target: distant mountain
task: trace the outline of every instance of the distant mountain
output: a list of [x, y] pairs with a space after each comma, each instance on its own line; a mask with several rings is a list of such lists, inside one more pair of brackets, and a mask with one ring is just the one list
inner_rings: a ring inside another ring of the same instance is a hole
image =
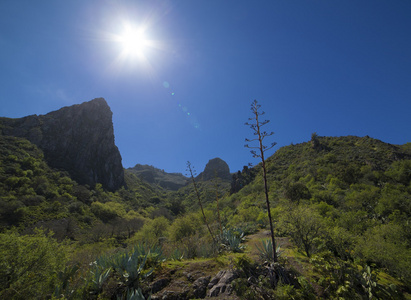
[[228, 164], [223, 160], [219, 158], [215, 158], [210, 160], [209, 161], [206, 165], [204, 171], [197, 176], [197, 179], [206, 181], [214, 178], [217, 177], [227, 181], [231, 181], [232, 177]]
[[81, 184], [87, 184], [93, 187], [97, 183], [101, 183], [106, 190], [115, 191], [124, 185], [124, 171], [119, 150], [115, 145], [111, 110], [103, 98], [99, 98], [81, 104], [62, 108], [44, 115], [33, 115], [21, 118], [0, 118], [0, 135], [11, 136], [25, 138], [40, 148], [44, 153], [45, 159], [51, 167], [67, 171], [71, 177]]
[[141, 179], [145, 181], [150, 184], [158, 185], [165, 189], [171, 190], [175, 191], [187, 184], [188, 178], [180, 173], [168, 173], [163, 170], [153, 167], [153, 166], [137, 164], [134, 167], [126, 169]]
[[[127, 170], [146, 182], [153, 185], [157, 185], [167, 190], [176, 191], [191, 182], [190, 178], [187, 177], [180, 173], [168, 173], [163, 170], [153, 167], [155, 166], [137, 164], [133, 167], [127, 169]], [[217, 177], [225, 181], [231, 181], [232, 179], [229, 168], [226, 162], [219, 158], [216, 158], [209, 160], [203, 172], [200, 173], [195, 179], [201, 181], [206, 181], [211, 180]]]

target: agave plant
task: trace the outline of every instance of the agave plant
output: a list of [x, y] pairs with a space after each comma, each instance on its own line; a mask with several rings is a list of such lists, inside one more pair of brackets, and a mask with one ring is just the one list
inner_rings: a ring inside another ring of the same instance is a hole
[[74, 265], [72, 266], [66, 266], [64, 270], [57, 273], [57, 278], [58, 276], [59, 283], [55, 288], [53, 296], [56, 298], [64, 297], [62, 298], [66, 299], [70, 299], [72, 296], [74, 291], [70, 285], [70, 284], [78, 270], [79, 270], [79, 266], [78, 265]]
[[170, 253], [169, 258], [171, 260], [179, 261], [183, 259], [184, 257], [184, 252], [177, 248], [175, 249], [174, 250], [174, 251]]
[[132, 251], [134, 253], [138, 253], [142, 257], [147, 256], [146, 265], [146, 267], [154, 267], [164, 261], [165, 261], [165, 259], [162, 248], [161, 246], [157, 245], [152, 246], [142, 243], [143, 244], [139, 244], [135, 245]]
[[148, 254], [143, 257], [138, 251], [134, 251], [130, 254], [127, 252], [116, 256], [113, 260], [113, 267], [117, 273], [121, 275], [125, 282], [126, 282], [127, 286], [134, 287], [138, 285], [139, 281], [149, 276], [154, 271], [152, 270], [145, 272], [143, 271], [147, 260]]
[[229, 250], [233, 252], [241, 252], [244, 250], [245, 246], [240, 244], [244, 241], [244, 232], [234, 229], [233, 230], [224, 228], [222, 233], [219, 238], [220, 242], [220, 243], [223, 247], [224, 248]]
[[109, 277], [112, 270], [111, 268], [106, 269], [95, 266], [93, 271], [91, 271], [92, 276], [91, 285], [91, 290], [96, 294], [100, 293], [107, 278]]
[[103, 255], [94, 262], [91, 263], [92, 268], [91, 272], [92, 276], [92, 290], [99, 294], [105, 281], [113, 269], [119, 275], [124, 285], [133, 289], [138, 287], [140, 281], [151, 275], [153, 269], [147, 271], [147, 262], [150, 257], [151, 260], [151, 266], [157, 264], [162, 258], [161, 248], [156, 247], [152, 253], [151, 248], [140, 245], [136, 245], [131, 252], [120, 252], [110, 256]]
[[[261, 249], [256, 243], [256, 247], [259, 252], [259, 255], [262, 260], [267, 261], [272, 261], [273, 257], [273, 251], [272, 240], [270, 239], [266, 239], [268, 240], [262, 240], [261, 243]], [[280, 250], [280, 245], [279, 245], [276, 250], [277, 257], [280, 257], [283, 251]]]

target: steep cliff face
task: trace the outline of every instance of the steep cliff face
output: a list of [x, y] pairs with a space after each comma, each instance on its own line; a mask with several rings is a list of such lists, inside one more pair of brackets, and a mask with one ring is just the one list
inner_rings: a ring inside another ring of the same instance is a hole
[[218, 177], [224, 180], [230, 181], [232, 178], [229, 168], [228, 164], [223, 160], [219, 158], [215, 158], [210, 160], [209, 161], [206, 165], [204, 171], [197, 176], [197, 179], [207, 181], [205, 180], [210, 180], [216, 177]]
[[47, 162], [52, 167], [66, 170], [77, 182], [93, 186], [97, 183], [101, 183], [104, 188], [113, 191], [124, 185], [124, 172], [119, 151], [114, 142], [114, 135], [111, 110], [103, 98], [98, 98], [88, 102], [63, 108], [45, 115], [33, 115], [18, 119], [0, 118], [0, 122], [2, 134], [26, 138], [43, 150]]

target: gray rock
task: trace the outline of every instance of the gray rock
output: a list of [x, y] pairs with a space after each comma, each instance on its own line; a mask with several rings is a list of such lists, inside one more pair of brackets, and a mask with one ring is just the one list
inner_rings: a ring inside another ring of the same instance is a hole
[[219, 271], [216, 276], [214, 276], [211, 280], [208, 285], [208, 289], [210, 289], [217, 284], [223, 275], [225, 271]]
[[[229, 270], [224, 270], [222, 271], [221, 271], [211, 280], [209, 285], [208, 285], [210, 289], [208, 293], [209, 298], [210, 297], [217, 297], [217, 296], [221, 297], [222, 294], [227, 294], [227, 295], [231, 294], [232, 290], [231, 282], [238, 277], [236, 275], [233, 271]], [[212, 287], [209, 286], [212, 285]]]
[[160, 279], [152, 283], [150, 286], [152, 293], [156, 293], [163, 289], [163, 288], [167, 286], [170, 281], [169, 279], [165, 278], [161, 279]]
[[206, 276], [208, 277], [201, 277], [194, 281], [193, 286], [193, 293], [196, 298], [204, 298], [206, 297], [207, 287], [210, 281], [211, 276]]
[[183, 281], [176, 280], [167, 285], [167, 287], [162, 289], [161, 291], [154, 295], [152, 295], [152, 299], [154, 300], [158, 299], [167, 300], [184, 300], [189, 298], [187, 296], [191, 290], [189, 284]]
[[187, 272], [183, 272], [183, 276], [184, 274], [187, 279], [188, 280], [192, 282], [195, 280], [192, 274]]

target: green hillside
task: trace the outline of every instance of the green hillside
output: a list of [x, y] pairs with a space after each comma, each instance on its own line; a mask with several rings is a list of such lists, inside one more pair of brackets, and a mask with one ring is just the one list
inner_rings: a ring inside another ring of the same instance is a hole
[[183, 175], [179, 173], [167, 173], [162, 170], [156, 168], [152, 166], [147, 165], [143, 165], [137, 164], [132, 168], [128, 168], [127, 170], [152, 185], [156, 185], [162, 188], [172, 190], [177, 190], [187, 184], [188, 178]]
[[0, 270], [0, 297], [6, 299], [115, 299], [121, 297], [132, 299], [131, 293], [141, 288], [144, 295], [153, 294], [153, 298], [178, 299], [203, 298], [194, 280], [214, 275], [221, 270], [233, 270], [236, 278], [232, 283], [231, 299], [312, 299], [321, 298], [344, 299], [398, 299], [409, 297], [411, 261], [411, 230], [409, 225], [411, 213], [411, 144], [392, 145], [367, 137], [312, 137], [311, 141], [278, 149], [267, 161], [269, 193], [276, 236], [280, 244], [280, 260], [275, 276], [265, 273], [269, 265], [264, 258], [265, 249], [262, 243], [269, 224], [265, 205], [261, 167], [246, 168], [234, 174], [233, 183], [217, 179], [197, 182], [199, 198], [191, 182], [175, 192], [141, 178], [133, 170], [125, 170], [126, 187], [114, 192], [105, 191], [99, 184], [94, 189], [75, 183], [65, 171], [49, 168], [40, 149], [24, 139], [0, 135], [0, 254], [2, 258]]

